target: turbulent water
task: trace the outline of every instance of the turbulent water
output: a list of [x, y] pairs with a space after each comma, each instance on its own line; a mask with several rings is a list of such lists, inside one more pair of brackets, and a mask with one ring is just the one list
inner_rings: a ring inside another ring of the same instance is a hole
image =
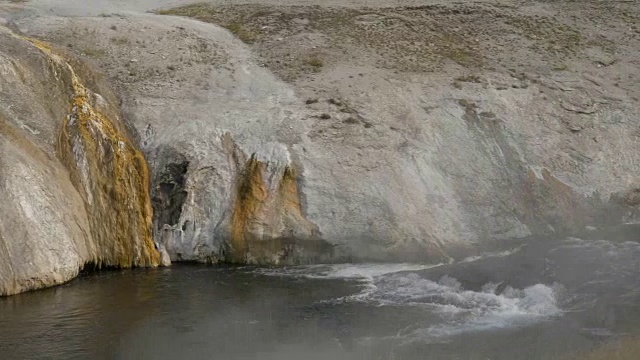
[[95, 359], [167, 359], [174, 358], [207, 359], [574, 359], [601, 344], [640, 334], [640, 245], [637, 241], [638, 227], [629, 227], [620, 232], [538, 242], [462, 260], [452, 264], [349, 264], [303, 266], [273, 269], [182, 266], [152, 270], [113, 271], [86, 275], [61, 287], [0, 299], [0, 359], [62, 358]]

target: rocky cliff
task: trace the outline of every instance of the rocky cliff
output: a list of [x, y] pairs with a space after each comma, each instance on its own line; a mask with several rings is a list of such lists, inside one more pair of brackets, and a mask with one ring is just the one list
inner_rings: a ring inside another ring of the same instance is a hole
[[[1, 97], [17, 104], [26, 99], [20, 116], [5, 114], [3, 133], [21, 135], [26, 143], [43, 153], [38, 159], [63, 179], [39, 191], [50, 195], [52, 209], [60, 208], [79, 219], [70, 224], [62, 217], [71, 248], [85, 244], [87, 255], [75, 249], [74, 270], [86, 262], [117, 266], [154, 265], [159, 261], [150, 239], [152, 231], [158, 248], [173, 261], [187, 261], [274, 264], [338, 261], [353, 259], [441, 261], [519, 239], [549, 237], [639, 220], [640, 158], [639, 90], [636, 85], [640, 71], [639, 10], [630, 3], [558, 2], [449, 4], [436, 2], [427, 6], [371, 8], [257, 5], [231, 6], [196, 5], [149, 14], [126, 13], [71, 17], [15, 16], [14, 25], [26, 34], [63, 48], [70, 56], [7, 35], [4, 41], [20, 45], [12, 54], [3, 47], [6, 69], [15, 68], [15, 59], [31, 58], [33, 77], [5, 71], [1, 75], [15, 83], [43, 79], [21, 87], [22, 98], [7, 86]], [[95, 65], [119, 94], [122, 114], [103, 82], [72, 74], [79, 64], [70, 65], [71, 55]], [[69, 188], [75, 191], [64, 199], [77, 205], [61, 206], [54, 194], [67, 194]], [[128, 138], [123, 115], [132, 125], [136, 138]], [[13, 210], [22, 202], [5, 210], [22, 221], [29, 219]], [[9, 246], [16, 237], [5, 230], [0, 232]], [[19, 125], [37, 115], [40, 121]], [[23, 158], [33, 152], [16, 150]]]
[[107, 99], [89, 89], [76, 67], [59, 52], [46, 43], [21, 36], [3, 27], [1, 34], [0, 67], [2, 108], [0, 112], [0, 135], [2, 150], [0, 162], [0, 191], [3, 201], [0, 211], [0, 296], [62, 283], [74, 277], [85, 267], [111, 267], [156, 266], [161, 260], [152, 240], [152, 212], [149, 195], [149, 175], [143, 155], [133, 146], [117, 113]]

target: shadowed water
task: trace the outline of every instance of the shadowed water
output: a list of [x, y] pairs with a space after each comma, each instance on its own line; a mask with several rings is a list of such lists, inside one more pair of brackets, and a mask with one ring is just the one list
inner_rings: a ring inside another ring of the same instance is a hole
[[180, 265], [162, 269], [117, 271], [88, 274], [61, 287], [0, 299], [0, 359], [74, 358], [84, 359], [381, 359], [564, 359], [625, 336], [640, 334], [640, 246], [637, 241], [638, 228], [629, 228], [617, 233], [593, 233], [580, 239], [550, 240], [471, 258], [452, 264], [349, 264], [304, 266], [272, 269], [258, 268], [226, 268]]

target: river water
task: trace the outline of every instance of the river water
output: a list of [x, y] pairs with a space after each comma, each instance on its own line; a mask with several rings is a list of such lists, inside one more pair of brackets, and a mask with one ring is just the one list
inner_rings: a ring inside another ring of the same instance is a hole
[[413, 359], [572, 359], [604, 343], [640, 334], [640, 229], [636, 227], [621, 232], [536, 242], [443, 265], [414, 263], [317, 265], [282, 268], [224, 267], [181, 265], [158, 269], [144, 269], [90, 273], [62, 286], [0, 299], [0, 359]]

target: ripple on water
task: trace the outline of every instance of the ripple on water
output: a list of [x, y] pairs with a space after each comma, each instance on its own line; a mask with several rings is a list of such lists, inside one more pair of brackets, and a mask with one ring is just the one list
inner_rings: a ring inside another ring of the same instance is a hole
[[266, 275], [303, 277], [311, 279], [341, 279], [357, 281], [363, 286], [361, 292], [349, 296], [326, 300], [321, 302], [336, 305], [343, 303], [364, 303], [376, 306], [418, 307], [440, 316], [441, 323], [424, 327], [418, 326], [411, 330], [402, 332], [402, 337], [407, 341], [427, 341], [467, 332], [527, 325], [562, 314], [558, 302], [558, 295], [562, 293], [563, 287], [558, 284], [551, 285], [537, 284], [521, 289], [491, 283], [485, 284], [480, 291], [474, 291], [463, 288], [459, 281], [449, 276], [443, 276], [439, 281], [433, 281], [423, 277], [420, 271], [442, 265], [404, 264], [347, 264], [291, 267], [284, 269], [261, 269], [256, 271]]

